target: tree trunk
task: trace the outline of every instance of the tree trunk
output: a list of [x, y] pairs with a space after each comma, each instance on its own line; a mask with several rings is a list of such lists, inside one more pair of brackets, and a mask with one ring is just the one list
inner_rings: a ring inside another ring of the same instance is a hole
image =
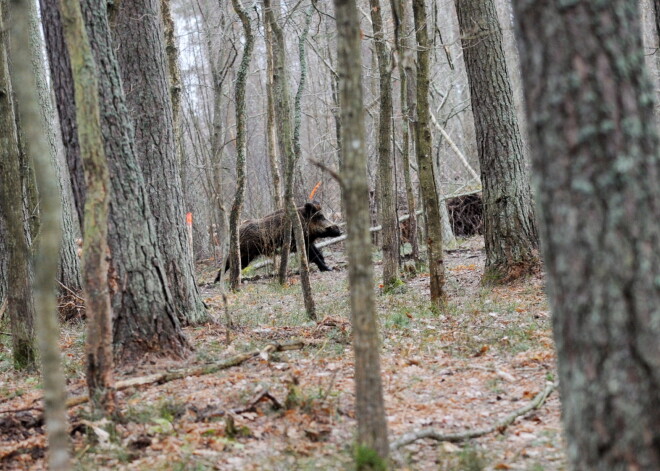
[[402, 118], [402, 147], [401, 151], [408, 212], [410, 216], [408, 223], [409, 231], [409, 241], [411, 245], [411, 258], [417, 264], [419, 260], [418, 225], [416, 213], [417, 207], [415, 200], [411, 174], [410, 147], [410, 137], [409, 132], [411, 125], [411, 117], [408, 97], [411, 95], [413, 73], [411, 63], [411, 43], [410, 39], [413, 29], [409, 24], [409, 16], [407, 12], [407, 5], [401, 0], [391, 0], [392, 9], [395, 14], [395, 31], [398, 60], [397, 65], [400, 81], [400, 102]]
[[[307, 66], [305, 52], [305, 44], [311, 23], [312, 12], [316, 8], [315, 0], [311, 4], [306, 13], [306, 19], [304, 28], [298, 42], [299, 48], [299, 61], [301, 73], [298, 87], [294, 102], [293, 155], [287, 158], [287, 190], [293, 185], [293, 175], [296, 169], [300, 170], [298, 164], [302, 153], [300, 141], [300, 133], [302, 113], [302, 97], [306, 83], [307, 71]], [[312, 320], [316, 320], [316, 314], [309, 273], [309, 266], [307, 244], [312, 243], [304, 238], [304, 232], [298, 211], [295, 204], [292, 191], [287, 191], [288, 198], [286, 202], [288, 215], [292, 223], [298, 255], [300, 262], [301, 286], [307, 315]], [[291, 174], [291, 180], [288, 179]]]
[[[169, 75], [168, 75], [170, 95], [172, 105], [173, 127], [175, 135], [176, 149], [181, 149], [178, 144], [180, 132], [180, 126], [181, 92], [182, 88], [181, 83], [181, 76], [178, 58], [178, 50], [175, 39], [175, 29], [170, 6], [170, 0], [161, 0], [161, 10], [164, 29], [165, 45]], [[183, 157], [181, 154], [178, 159], [182, 161]]]
[[115, 405], [113, 369], [111, 300], [108, 288], [108, 251], [107, 236], [110, 181], [101, 132], [98, 92], [97, 73], [78, 0], [61, 0], [62, 21], [67, 48], [71, 62], [74, 85], [79, 140], [86, 183], [86, 197], [84, 217], [83, 266], [85, 302], [87, 319], [87, 329], [85, 355], [87, 362], [86, 378], [93, 409], [108, 416], [114, 411]]
[[32, 62], [38, 89], [42, 122], [47, 135], [50, 156], [59, 184], [62, 213], [62, 243], [58, 268], [58, 281], [65, 287], [60, 287], [59, 292], [64, 295], [69, 294], [69, 290], [75, 293], [82, 291], [82, 278], [77, 239], [81, 237], [79, 224], [73, 204], [73, 198], [70, 181], [66, 173], [61, 170], [66, 167], [60, 132], [57, 127], [57, 119], [53, 105], [52, 91], [47, 81], [46, 62], [43, 56], [44, 46], [36, 3], [30, 2], [30, 50], [33, 58]]
[[[292, 232], [291, 210], [289, 200], [293, 199], [293, 188], [294, 169], [289, 164], [294, 158], [292, 137], [293, 133], [292, 126], [290, 98], [286, 68], [286, 46], [282, 31], [277, 21], [273, 7], [270, 0], [264, 0], [265, 17], [270, 26], [273, 33], [273, 81], [276, 117], [278, 133], [279, 151], [284, 163], [285, 175], [284, 203], [287, 207], [283, 246], [281, 252], [278, 280], [282, 286], [286, 283]], [[297, 251], [304, 251], [301, 246]]]
[[425, 0], [413, 0], [414, 21], [418, 46], [417, 57], [417, 120], [415, 124], [416, 140], [416, 150], [419, 167], [419, 175], [423, 204], [425, 212], [426, 236], [430, 277], [430, 289], [431, 301], [434, 307], [439, 310], [443, 309], [446, 303], [446, 295], [444, 291], [444, 264], [443, 259], [441, 218], [438, 194], [434, 172], [432, 152], [432, 137], [430, 129], [429, 92], [429, 44]]
[[[364, 114], [362, 94], [360, 35], [358, 12], [354, 0], [334, 0], [338, 35], [338, 66], [341, 78], [340, 85], [341, 118], [342, 126], [342, 167], [343, 195], [347, 224], [347, 253], [349, 261], [349, 279], [355, 358], [356, 414], [358, 423], [357, 446], [357, 460], [366, 469], [382, 469], [386, 467], [389, 448], [380, 372], [379, 345], [374, 299], [373, 273], [369, 229], [369, 206], [365, 143]], [[368, 452], [365, 448], [377, 454], [376, 462], [365, 463]]]
[[275, 101], [273, 96], [274, 86], [273, 79], [274, 69], [273, 46], [272, 48], [273, 38], [272, 29], [269, 23], [265, 22], [264, 26], [266, 38], [267, 72], [266, 89], [267, 99], [267, 118], [266, 127], [267, 149], [269, 159], [273, 189], [273, 199], [276, 210], [283, 208], [282, 198], [281, 179], [280, 167], [278, 162], [277, 141], [275, 118]]
[[246, 157], [247, 147], [245, 90], [254, 43], [254, 37], [249, 16], [242, 4], [241, 0], [232, 0], [233, 8], [241, 20], [245, 36], [245, 44], [242, 58], [237, 75], [235, 93], [235, 104], [237, 128], [236, 135], [236, 186], [234, 199], [230, 213], [229, 229], [230, 237], [229, 259], [230, 263], [230, 287], [232, 291], [238, 291], [240, 287], [241, 261], [239, 233], [240, 219], [243, 204], [245, 189]]
[[[6, 305], [7, 300], [6, 298], [8, 290], [8, 274], [9, 252], [7, 244], [7, 230], [5, 226], [5, 219], [4, 210], [0, 205], [0, 308]], [[2, 101], [3, 97], [0, 97], [0, 101]], [[0, 151], [0, 155], [2, 155], [2, 151]]]
[[528, 118], [532, 139], [534, 179], [538, 197], [541, 235], [556, 346], [569, 467], [580, 470], [660, 470], [660, 342], [660, 285], [657, 278], [660, 271], [660, 163], [652, 88], [644, 66], [637, 3], [615, 0], [597, 2], [579, 1], [561, 6], [551, 2], [541, 4], [515, 0]]
[[195, 324], [207, 320], [207, 313], [195, 282], [193, 262], [185, 226], [185, 215], [179, 163], [176, 158], [172, 108], [166, 59], [160, 0], [134, 0], [119, 3], [114, 19], [113, 32], [118, 60], [130, 115], [133, 119], [135, 134], [135, 148], [148, 190], [149, 202], [156, 221], [158, 240], [177, 314], [182, 322]]
[[455, 0], [461, 33], [461, 38], [470, 88], [481, 172], [484, 208], [484, 236], [486, 252], [485, 282], [507, 282], [529, 273], [538, 267], [538, 236], [524, 154], [502, 42], [502, 33], [493, 0]]
[[[234, 61], [228, 56], [227, 61], [221, 65], [222, 54], [218, 54], [217, 58], [213, 60], [213, 46], [211, 40], [213, 33], [211, 31], [212, 25], [208, 24], [208, 20], [204, 17], [204, 26], [207, 37], [208, 52], [211, 59], [211, 71], [213, 82], [213, 112], [210, 165], [212, 169], [211, 176], [212, 180], [210, 184], [213, 194], [213, 213], [216, 225], [215, 232], [219, 249], [217, 256], [218, 261], [224, 266], [224, 259], [227, 254], [228, 236], [228, 216], [224, 201], [222, 173], [223, 147], [223, 121], [222, 110], [223, 86], [229, 69]], [[223, 16], [221, 19], [220, 28], [224, 28], [226, 24]]]
[[378, 162], [380, 200], [378, 203], [380, 210], [381, 223], [383, 227], [381, 242], [383, 257], [383, 283], [385, 292], [397, 283], [399, 276], [399, 246], [397, 234], [397, 215], [395, 203], [392, 155], [392, 95], [390, 53], [385, 37], [379, 0], [370, 0], [370, 7], [375, 47], [377, 55], [379, 75], [380, 104], [378, 146], [379, 157]]
[[35, 308], [38, 316], [37, 327], [41, 358], [43, 382], [46, 427], [49, 447], [49, 469], [56, 471], [69, 469], [69, 436], [67, 430], [67, 418], [65, 406], [65, 391], [64, 376], [61, 369], [58, 344], [57, 305], [55, 297], [55, 281], [61, 237], [60, 198], [55, 180], [49, 167], [51, 163], [39, 109], [37, 89], [28, 48], [30, 31], [30, 12], [29, 1], [15, 0], [12, 4], [13, 71], [12, 82], [21, 85], [16, 92], [28, 154], [34, 157], [37, 184], [40, 192], [41, 226], [38, 250], [35, 259]]
[[[8, 55], [9, 35], [3, 24], [4, 6], [0, 3], [0, 206], [6, 230], [5, 244], [8, 256], [7, 265], [7, 300], [6, 309], [9, 315], [11, 333], [13, 362], [15, 369], [26, 369], [31, 370], [36, 368], [36, 355], [34, 323], [35, 310], [32, 290], [31, 255], [24, 224], [24, 212], [23, 189], [14, 106], [12, 82], [16, 83], [17, 75], [10, 79], [8, 64]], [[19, 39], [14, 37], [10, 40], [14, 43]]]
[[85, 194], [85, 184], [77, 132], [77, 126], [75, 113], [74, 86], [71, 76], [71, 66], [65, 43], [60, 19], [59, 0], [39, 0], [40, 8], [51, 78], [55, 95], [62, 141], [65, 147], [66, 162], [68, 167], [75, 208], [78, 219], [78, 226], [82, 229], [83, 221]]
[[124, 97], [118, 64], [115, 57], [104, 0], [85, 0], [82, 4], [87, 30], [99, 73], [98, 80], [101, 117], [104, 139], [104, 148], [111, 177], [111, 195], [108, 242], [111, 254], [110, 285], [115, 316], [113, 326], [114, 334], [115, 356], [118, 362], [125, 363], [142, 357], [147, 353], [177, 357], [183, 356], [190, 348], [181, 330], [165, 272], [163, 259], [158, 246], [156, 228], [149, 204], [145, 184], [137, 162], [130, 119]]

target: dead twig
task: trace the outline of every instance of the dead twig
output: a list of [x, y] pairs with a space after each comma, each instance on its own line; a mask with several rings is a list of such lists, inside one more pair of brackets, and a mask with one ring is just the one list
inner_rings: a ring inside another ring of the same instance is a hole
[[341, 187], [344, 187], [344, 183], [342, 178], [338, 173], [321, 162], [314, 159], [309, 158], [308, 161], [322, 170], [326, 171], [330, 176], [338, 182]]
[[84, 298], [81, 297], [68, 287], [62, 283], [58, 280], [57, 279], [58, 284], [68, 292], [75, 298], [82, 302], [84, 306], [85, 301]]
[[276, 410], [282, 409], [283, 407], [281, 403], [273, 396], [272, 396], [267, 388], [257, 394], [248, 405], [242, 408], [238, 409], [233, 409], [230, 413], [237, 414], [241, 414], [245, 412], [249, 412], [255, 410], [258, 403], [265, 399], [270, 400]]
[[390, 449], [395, 450], [421, 439], [428, 438], [438, 441], [458, 442], [485, 435], [497, 431], [501, 432], [509, 426], [518, 417], [540, 407], [555, 388], [556, 383], [548, 383], [544, 389], [528, 404], [512, 412], [503, 419], [488, 427], [484, 428], [454, 433], [443, 434], [433, 429], [425, 429], [405, 434], [397, 440], [391, 443]]

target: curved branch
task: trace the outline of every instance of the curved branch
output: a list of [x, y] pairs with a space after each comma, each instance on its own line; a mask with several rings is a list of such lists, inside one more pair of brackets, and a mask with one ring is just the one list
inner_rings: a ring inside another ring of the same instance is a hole
[[405, 434], [397, 440], [391, 443], [390, 449], [394, 450], [412, 443], [420, 439], [429, 438], [439, 441], [458, 442], [482, 436], [497, 431], [501, 432], [507, 427], [514, 422], [516, 418], [540, 407], [556, 387], [556, 383], [548, 383], [544, 389], [528, 404], [512, 412], [503, 419], [488, 427], [479, 429], [467, 430], [462, 432], [443, 434], [433, 429], [425, 429]]

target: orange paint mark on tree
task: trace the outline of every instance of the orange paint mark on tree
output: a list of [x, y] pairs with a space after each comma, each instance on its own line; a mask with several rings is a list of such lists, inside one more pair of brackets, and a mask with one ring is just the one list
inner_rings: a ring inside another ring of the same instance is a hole
[[312, 200], [318, 189], [321, 185], [321, 181], [319, 181], [315, 186], [311, 192], [309, 196], [309, 200]]

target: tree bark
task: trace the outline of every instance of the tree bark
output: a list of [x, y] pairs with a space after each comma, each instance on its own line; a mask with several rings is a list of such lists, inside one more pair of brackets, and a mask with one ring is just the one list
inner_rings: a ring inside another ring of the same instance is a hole
[[397, 65], [400, 82], [400, 102], [402, 118], [402, 144], [401, 151], [408, 212], [411, 216], [408, 223], [409, 231], [409, 241], [411, 245], [411, 258], [417, 264], [419, 259], [418, 226], [416, 212], [416, 206], [411, 174], [410, 130], [411, 126], [411, 118], [409, 100], [409, 96], [413, 97], [411, 83], [414, 76], [411, 64], [411, 44], [410, 37], [414, 28], [409, 25], [409, 18], [407, 5], [401, 0], [391, 0], [391, 4], [394, 15], [396, 44], [398, 59]]
[[[298, 42], [299, 49], [300, 79], [294, 102], [293, 155], [287, 157], [287, 190], [293, 185], [293, 175], [298, 166], [302, 152], [300, 140], [300, 135], [302, 112], [302, 98], [305, 87], [307, 75], [307, 65], [305, 53], [305, 44], [311, 23], [312, 12], [316, 8], [315, 0], [311, 4], [306, 13], [305, 25]], [[315, 303], [313, 297], [309, 272], [309, 263], [307, 255], [307, 245], [312, 242], [305, 240], [302, 222], [294, 200], [292, 191], [287, 191], [287, 196], [286, 202], [288, 215], [292, 223], [296, 245], [300, 262], [301, 286], [307, 315], [312, 320], [316, 319]]]
[[180, 357], [186, 354], [190, 347], [181, 330], [165, 271], [163, 259], [159, 249], [155, 224], [148, 201], [146, 186], [138, 165], [130, 119], [124, 96], [118, 64], [115, 57], [104, 0], [84, 0], [82, 4], [87, 30], [98, 70], [99, 97], [105, 153], [110, 173], [112, 189], [109, 215], [108, 242], [111, 254], [110, 283], [115, 318], [113, 323], [115, 358], [121, 364], [140, 358], [148, 353], [166, 356]]
[[[286, 68], [286, 48], [283, 32], [280, 27], [270, 0], [264, 0], [265, 17], [271, 28], [273, 35], [273, 82], [278, 134], [279, 150], [284, 163], [285, 173], [285, 185], [283, 201], [287, 210], [287, 214], [283, 245], [281, 252], [278, 280], [282, 286], [286, 283], [292, 232], [292, 215], [289, 200], [293, 198], [293, 187], [294, 169], [287, 164], [294, 159], [292, 136], [292, 125], [290, 97]], [[297, 249], [302, 252], [301, 257], [305, 254], [302, 246]]]
[[419, 177], [425, 215], [426, 231], [426, 238], [430, 276], [430, 288], [431, 302], [436, 309], [441, 310], [446, 306], [446, 295], [444, 291], [444, 266], [442, 246], [442, 235], [441, 218], [438, 195], [434, 173], [432, 151], [432, 137], [430, 129], [429, 90], [429, 53], [430, 43], [428, 37], [428, 30], [425, 0], [413, 0], [414, 21], [418, 46], [417, 57], [417, 120], [415, 124], [417, 158], [419, 166]]
[[[158, 245], [154, 221], [149, 205], [144, 182], [135, 154], [132, 129], [126, 106], [119, 71], [110, 37], [106, 3], [102, 0], [85, 0], [82, 5], [89, 37], [98, 70], [99, 94], [105, 153], [109, 167], [112, 189], [109, 218], [108, 239], [111, 254], [110, 283], [114, 315], [113, 332], [116, 360], [121, 363], [141, 358], [146, 353], [180, 357], [190, 348], [180, 329]], [[42, 11], [52, 77], [60, 112], [69, 113], [68, 106], [73, 106], [74, 98], [67, 94], [68, 84], [73, 84], [68, 53], [65, 46], [57, 0], [42, 0]], [[65, 140], [67, 160], [70, 161], [80, 155], [77, 133], [74, 129], [76, 147], [72, 149], [73, 139]], [[80, 164], [73, 163], [70, 167], [79, 168]], [[65, 66], [69, 68], [66, 75]]]
[[234, 199], [230, 213], [229, 227], [230, 237], [229, 259], [230, 263], [230, 287], [232, 291], [238, 291], [240, 287], [241, 262], [239, 232], [240, 220], [245, 190], [246, 154], [247, 150], [245, 90], [254, 43], [254, 37], [249, 16], [242, 4], [241, 0], [232, 0], [233, 8], [241, 20], [245, 36], [245, 42], [243, 56], [238, 70], [235, 89], [235, 109], [237, 126], [236, 137], [236, 186]]
[[[225, 56], [220, 52], [214, 60], [213, 56], [214, 48], [212, 42], [213, 34], [210, 29], [215, 26], [210, 25], [207, 19], [203, 16], [205, 31], [207, 38], [208, 52], [211, 59], [211, 72], [213, 83], [213, 114], [211, 144], [210, 166], [212, 170], [211, 174], [212, 182], [208, 185], [212, 188], [214, 208], [213, 213], [216, 225], [215, 232], [219, 249], [217, 256], [218, 261], [224, 266], [225, 257], [227, 253], [229, 224], [227, 210], [225, 206], [223, 191], [224, 186], [222, 177], [223, 143], [223, 118], [222, 114], [223, 88], [227, 75], [236, 57], [230, 50], [225, 63], [221, 64], [221, 59]], [[224, 28], [227, 24], [222, 16], [219, 28]]]
[[383, 256], [383, 283], [385, 291], [395, 285], [399, 278], [399, 246], [397, 234], [397, 216], [394, 191], [392, 152], [392, 86], [391, 82], [392, 68], [390, 64], [390, 53], [383, 29], [380, 0], [370, 0], [370, 8], [375, 47], [378, 61], [379, 79], [379, 96], [380, 106], [378, 144], [379, 202], [381, 222], [383, 227], [381, 245]]
[[618, 0], [596, 2], [576, 1], [569, 4], [538, 3], [516, 0], [515, 5], [533, 157], [534, 181], [538, 196], [540, 227], [556, 346], [568, 459], [572, 469], [660, 470], [660, 342], [660, 285], [657, 278], [660, 271], [660, 163], [652, 87], [644, 66], [637, 3]]
[[529, 273], [538, 267], [538, 237], [529, 182], [510, 80], [502, 44], [502, 33], [493, 0], [455, 0], [467, 72], [469, 81], [481, 172], [484, 208], [484, 236], [486, 252], [486, 265], [484, 281], [498, 283], [511, 281]]
[[274, 74], [273, 39], [272, 29], [269, 22], [265, 22], [264, 26], [266, 38], [267, 72], [266, 90], [267, 98], [267, 117], [266, 128], [267, 148], [269, 159], [273, 189], [273, 200], [275, 203], [275, 209], [283, 209], [280, 167], [278, 161], [277, 140], [275, 118], [275, 101], [273, 95], [274, 90], [273, 75]]
[[36, 4], [30, 2], [30, 49], [32, 57], [32, 62], [38, 89], [42, 122], [47, 135], [50, 156], [59, 184], [62, 213], [62, 243], [59, 262], [57, 280], [65, 287], [59, 287], [60, 294], [69, 294], [69, 290], [76, 292], [82, 292], [82, 277], [77, 239], [81, 237], [79, 222], [75, 214], [71, 184], [66, 172], [61, 171], [66, 165], [60, 133], [57, 127], [57, 119], [53, 105], [53, 97], [52, 90], [47, 81], [46, 62], [43, 56], [44, 44], [42, 39], [40, 22]]
[[[7, 230], [5, 226], [4, 215], [4, 210], [0, 206], [0, 306], [6, 306], [6, 302], [8, 277], [8, 268], [9, 256], [7, 244]], [[0, 100], [2, 100], [1, 96]]]
[[64, 41], [60, 17], [59, 0], [39, 0], [40, 8], [51, 78], [55, 95], [62, 141], [65, 147], [66, 162], [68, 167], [70, 180], [79, 227], [82, 228], [84, 215], [85, 184], [77, 132], [77, 126], [75, 113], [74, 86], [71, 76], [71, 65]]
[[185, 226], [185, 215], [179, 163], [176, 157], [172, 107], [168, 77], [160, 0], [132, 0], [119, 3], [114, 17], [113, 30], [114, 42], [129, 110], [135, 132], [135, 148], [148, 191], [149, 202], [156, 221], [158, 240], [177, 314], [181, 322], [195, 324], [205, 321], [208, 315], [195, 282], [193, 262]]
[[41, 357], [46, 425], [49, 448], [49, 468], [56, 471], [70, 469], [69, 449], [70, 445], [67, 429], [64, 376], [61, 369], [58, 344], [57, 305], [55, 297], [55, 281], [61, 237], [60, 195], [50, 168], [51, 163], [48, 153], [48, 147], [40, 115], [36, 82], [30, 62], [29, 49], [24, 46], [29, 43], [30, 25], [30, 9], [28, 0], [13, 0], [12, 5], [12, 33], [13, 83], [21, 85], [16, 92], [28, 154], [34, 157], [35, 174], [40, 193], [41, 227], [38, 250], [35, 259], [35, 308], [38, 316], [37, 329]]
[[358, 424], [358, 455], [365, 448], [376, 451], [379, 463], [362, 463], [365, 468], [371, 464], [376, 470], [386, 466], [389, 448], [380, 371], [379, 344], [374, 299], [373, 274], [370, 237], [368, 229], [369, 219], [368, 190], [361, 72], [360, 33], [358, 13], [354, 0], [334, 0], [338, 35], [338, 67], [340, 75], [340, 92], [342, 135], [342, 180], [344, 184], [342, 195], [346, 212], [348, 241], [347, 252], [349, 263], [349, 279], [355, 358], [356, 412]]
[[108, 251], [107, 237], [110, 185], [108, 169], [104, 151], [101, 130], [97, 79], [97, 73], [78, 0], [61, 0], [62, 21], [67, 48], [71, 62], [74, 85], [79, 141], [86, 183], [86, 196], [84, 218], [83, 263], [84, 287], [87, 322], [86, 349], [86, 379], [92, 404], [95, 410], [109, 416], [115, 408], [113, 369], [111, 300], [108, 288]]
[[[175, 141], [178, 142], [178, 138], [180, 131], [181, 92], [182, 88], [181, 81], [181, 76], [178, 58], [178, 50], [175, 38], [175, 29], [170, 6], [170, 0], [161, 0], [161, 11], [164, 28], [165, 48], [169, 73], [168, 77], [169, 83], [170, 97], [172, 105], [173, 127], [175, 135]], [[180, 149], [180, 145], [176, 144], [176, 150]], [[179, 156], [180, 162], [184, 156]]]
[[[7, 250], [6, 273], [7, 302], [6, 309], [9, 315], [14, 369], [36, 369], [36, 353], [34, 323], [35, 312], [32, 288], [31, 255], [24, 223], [24, 191], [22, 181], [14, 103], [12, 81], [9, 75], [8, 58], [9, 34], [4, 27], [3, 17], [5, 13], [0, 3], [0, 207], [6, 230], [4, 244]], [[18, 38], [11, 38], [14, 43]]]

